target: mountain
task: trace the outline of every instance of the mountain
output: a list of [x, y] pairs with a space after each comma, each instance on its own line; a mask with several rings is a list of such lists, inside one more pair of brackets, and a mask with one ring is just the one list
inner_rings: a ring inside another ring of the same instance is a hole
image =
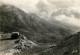
[[59, 26], [50, 24], [49, 22], [43, 19], [42, 19], [35, 14], [33, 13], [26, 13], [20, 9], [16, 7], [11, 5], [7, 5], [3, 4], [4, 5], [0, 6], [0, 14], [1, 12], [0, 17], [0, 32], [6, 33], [17, 32], [18, 32], [24, 35], [29, 39], [36, 42], [37, 44], [37, 42], [40, 43], [51, 43], [55, 42], [55, 43], [62, 39], [63, 39], [71, 34], [73, 32], [71, 30], [60, 27]]
[[79, 55], [79, 53], [80, 47], [79, 49], [80, 45], [79, 47], [80, 42], [79, 44], [80, 39], [79, 41], [80, 33], [80, 32], [73, 34], [64, 39], [65, 40], [60, 41], [60, 44], [59, 42], [57, 46], [53, 46], [43, 52], [41, 55], [50, 55], [48, 54], [53, 55], [53, 54], [56, 55]]

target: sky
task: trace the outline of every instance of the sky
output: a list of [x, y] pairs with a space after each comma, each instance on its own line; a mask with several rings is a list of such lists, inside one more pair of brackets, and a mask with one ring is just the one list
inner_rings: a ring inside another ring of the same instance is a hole
[[[60, 22], [66, 23], [67, 24], [72, 25], [76, 27], [80, 27], [80, 0], [0, 0], [0, 3], [4, 3], [13, 5], [21, 9], [27, 13], [34, 13], [41, 17], [42, 18], [43, 18], [49, 21], [51, 20], [55, 20], [54, 19]], [[78, 16], [78, 18], [76, 17], [72, 14], [69, 15], [71, 16], [66, 16], [66, 15], [59, 13], [62, 15], [56, 15], [55, 17], [50, 15], [54, 14], [60, 10], [65, 10], [66, 12], [67, 14], [67, 12], [70, 13], [71, 13], [71, 11], [78, 14], [79, 15], [74, 14], [77, 16]]]

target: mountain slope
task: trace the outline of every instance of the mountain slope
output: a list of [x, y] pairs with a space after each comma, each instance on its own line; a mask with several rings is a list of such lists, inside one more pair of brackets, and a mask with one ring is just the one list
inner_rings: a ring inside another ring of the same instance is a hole
[[38, 42], [45, 43], [49, 43], [47, 42], [51, 43], [56, 42], [60, 39], [64, 39], [66, 37], [71, 34], [71, 31], [67, 29], [62, 28], [55, 25], [50, 24], [50, 23], [43, 19], [42, 19], [36, 15], [32, 13], [26, 13], [18, 8], [15, 7], [11, 5], [2, 5], [0, 8], [0, 14], [1, 12], [0, 17], [1, 15], [0, 22], [0, 32], [6, 32], [4, 33], [15, 32], [19, 32], [26, 36], [28, 39]]
[[80, 42], [79, 44], [80, 39], [79, 41], [80, 33], [79, 31], [78, 33], [76, 33], [72, 35], [71, 35], [63, 40], [56, 46], [55, 47], [53, 46], [49, 48], [49, 49], [44, 51], [42, 54], [43, 55], [50, 55], [48, 54], [52, 55], [54, 54], [55, 55], [79, 55], [79, 52], [80, 48], [79, 50], [80, 45], [79, 47]]
[[[61, 41], [55, 46], [54, 45], [50, 46], [43, 44], [45, 45], [37, 44], [35, 43], [30, 40], [27, 39], [24, 35], [20, 34], [18, 39], [5, 39], [7, 36], [7, 38], [11, 38], [11, 34], [13, 33], [3, 34], [0, 36], [3, 38], [0, 38], [0, 54], [3, 55], [12, 53], [12, 55], [35, 55], [33, 54], [40, 55], [79, 55], [79, 49], [80, 45], [79, 47], [80, 42], [79, 44], [80, 39], [79, 41], [80, 33], [80, 32], [73, 34], [67, 37], [63, 40]], [[4, 40], [1, 40], [2, 39]], [[4, 54], [1, 54], [2, 53]]]

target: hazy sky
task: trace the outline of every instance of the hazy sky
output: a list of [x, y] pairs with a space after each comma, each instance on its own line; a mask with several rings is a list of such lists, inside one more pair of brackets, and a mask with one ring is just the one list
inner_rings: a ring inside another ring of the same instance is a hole
[[[34, 13], [41, 17], [42, 18], [46, 19], [47, 20], [51, 20], [53, 18], [58, 21], [73, 25], [73, 26], [80, 27], [80, 0], [0, 0], [0, 3], [5, 3], [9, 4], [14, 5], [19, 8], [28, 13]], [[71, 11], [69, 12], [73, 11], [77, 13], [78, 13], [79, 17], [77, 19], [74, 15], [70, 14], [72, 15], [69, 17], [63, 14], [56, 16], [54, 17], [56, 18], [52, 17], [51, 18], [51, 14], [57, 12], [59, 10], [63, 9], [62, 10], [68, 9], [67, 10], [68, 12]]]

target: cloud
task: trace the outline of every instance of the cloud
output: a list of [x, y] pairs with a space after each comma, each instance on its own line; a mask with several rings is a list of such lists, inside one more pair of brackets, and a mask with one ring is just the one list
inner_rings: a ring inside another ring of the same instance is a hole
[[[80, 27], [79, 22], [80, 24], [80, 19], [76, 19], [73, 15], [70, 17], [68, 17], [64, 15], [60, 15], [56, 17], [55, 18], [55, 19], [64, 23], [65, 23], [76, 26]], [[65, 20], [66, 20], [66, 21], [65, 22]]]
[[0, 0], [1, 1], [4, 3], [11, 4], [16, 6], [26, 11], [27, 12], [29, 12], [38, 11], [37, 4], [40, 6], [41, 4], [42, 6], [43, 7], [41, 7], [38, 9], [42, 8], [42, 10], [44, 5], [44, 7], [45, 9], [43, 10], [47, 10], [47, 12], [52, 11], [56, 8], [59, 9], [60, 8], [73, 7], [75, 9], [76, 9], [80, 8], [79, 5], [80, 7], [80, 0]]

